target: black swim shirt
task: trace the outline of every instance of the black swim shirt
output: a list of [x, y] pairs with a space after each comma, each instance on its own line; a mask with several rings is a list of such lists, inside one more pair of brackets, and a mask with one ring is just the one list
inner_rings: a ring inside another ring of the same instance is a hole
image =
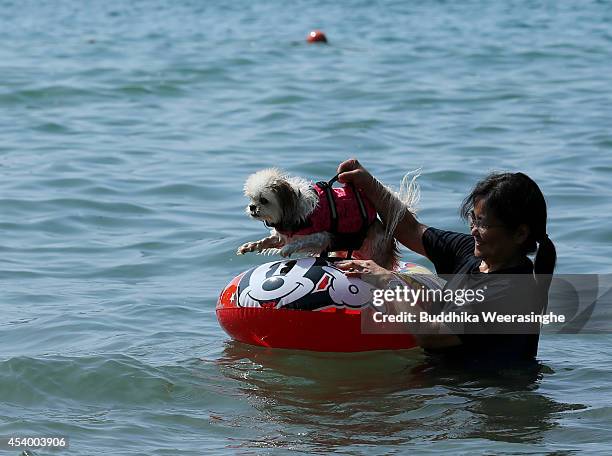
[[[422, 239], [426, 254], [435, 267], [437, 274], [447, 280], [444, 290], [470, 289], [475, 290], [484, 290], [484, 301], [480, 302], [475, 301], [464, 303], [460, 306], [452, 305], [453, 311], [481, 314], [485, 312], [495, 311], [503, 313], [533, 311], [539, 313], [543, 305], [537, 301], [536, 284], [533, 274], [533, 262], [526, 256], [520, 265], [488, 273], [480, 272], [479, 267], [482, 261], [474, 255], [475, 240], [471, 235], [429, 227], [424, 233]], [[453, 331], [461, 341], [461, 345], [441, 350], [425, 350], [431, 354], [461, 357], [467, 360], [496, 359], [501, 361], [534, 359], [537, 353], [539, 334], [539, 325], [518, 326], [518, 330], [526, 332], [509, 334], [496, 330], [495, 324], [472, 325], [470, 331]]]

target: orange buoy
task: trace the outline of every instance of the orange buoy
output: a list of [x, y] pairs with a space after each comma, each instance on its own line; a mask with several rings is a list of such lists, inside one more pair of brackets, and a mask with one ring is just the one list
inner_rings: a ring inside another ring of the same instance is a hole
[[310, 43], [326, 43], [328, 42], [326, 36], [322, 31], [318, 30], [314, 30], [309, 33], [307, 40]]

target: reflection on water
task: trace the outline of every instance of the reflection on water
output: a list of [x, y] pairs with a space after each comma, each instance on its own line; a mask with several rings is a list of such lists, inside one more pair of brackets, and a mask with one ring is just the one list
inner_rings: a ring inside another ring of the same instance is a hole
[[258, 427], [258, 440], [241, 442], [238, 446], [277, 447], [316, 451], [328, 451], [352, 445], [394, 445], [417, 441], [476, 438], [515, 443], [539, 443], [545, 432], [557, 426], [559, 412], [585, 407], [577, 404], [562, 404], [537, 392], [541, 382], [555, 372], [540, 362], [514, 369], [464, 369], [433, 362], [417, 350], [397, 352], [377, 352], [346, 354], [333, 354], [267, 349], [229, 342], [218, 362], [219, 369], [250, 402], [258, 419], [248, 421], [248, 425]]

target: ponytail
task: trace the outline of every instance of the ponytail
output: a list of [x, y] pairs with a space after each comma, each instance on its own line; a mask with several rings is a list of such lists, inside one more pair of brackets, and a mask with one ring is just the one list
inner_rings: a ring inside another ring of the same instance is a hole
[[548, 294], [556, 261], [556, 250], [554, 245], [546, 233], [539, 242], [534, 264], [534, 271], [538, 287], [538, 291], [543, 304], [543, 313], [546, 312], [548, 301]]

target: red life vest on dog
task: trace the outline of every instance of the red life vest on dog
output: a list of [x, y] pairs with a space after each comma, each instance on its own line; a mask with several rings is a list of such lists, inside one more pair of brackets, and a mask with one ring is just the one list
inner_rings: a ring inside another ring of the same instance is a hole
[[[291, 227], [275, 226], [276, 231], [286, 236], [302, 236], [320, 232], [330, 232], [335, 235], [331, 250], [343, 250], [358, 249], [367, 233], [367, 229], [376, 218], [376, 212], [371, 202], [360, 193], [361, 199], [356, 198], [354, 187], [349, 185], [344, 187], [333, 188], [324, 182], [320, 182], [311, 187], [318, 195], [318, 204], [307, 220], [297, 226]], [[363, 213], [360, 205], [363, 204]], [[331, 196], [333, 201], [328, 200]]]

